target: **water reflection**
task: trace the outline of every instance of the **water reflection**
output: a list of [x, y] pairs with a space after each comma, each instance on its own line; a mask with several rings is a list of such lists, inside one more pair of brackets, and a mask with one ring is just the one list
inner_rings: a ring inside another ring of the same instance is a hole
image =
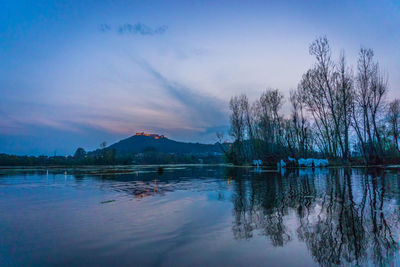
[[[399, 184], [397, 174], [388, 174], [382, 170], [371, 170], [331, 169], [324, 172], [305, 172], [299, 171], [288, 173], [281, 177], [269, 175], [263, 179], [244, 180], [240, 178], [241, 174], [235, 175], [235, 192], [232, 200], [234, 204], [234, 223], [232, 228], [235, 238], [242, 239], [248, 239], [252, 237], [255, 230], [269, 238], [274, 246], [284, 246], [294, 238], [305, 242], [315, 261], [322, 265], [343, 264], [353, 264], [360, 265], [369, 261], [378, 265], [388, 264], [392, 261], [398, 248], [397, 236], [399, 227], [399, 219], [398, 192]], [[291, 214], [295, 214], [296, 221], [289, 220]]]
[[108, 175], [92, 176], [92, 178], [99, 179], [105, 181], [113, 181], [110, 183], [105, 183], [101, 185], [115, 191], [124, 192], [137, 198], [149, 197], [150, 196], [161, 195], [178, 190], [186, 190], [207, 191], [220, 190], [225, 188], [225, 181], [220, 177], [224, 177], [225, 171], [225, 167], [202, 168], [196, 167], [198, 168], [166, 168], [162, 173], [157, 170], [157, 168], [151, 170], [139, 171], [135, 174]]
[[[384, 265], [392, 262], [399, 248], [398, 235], [400, 214], [399, 201], [400, 184], [398, 174], [379, 169], [304, 169], [283, 173], [254, 171], [243, 168], [215, 168], [211, 169], [195, 168], [167, 171], [162, 174], [149, 172], [143, 174], [136, 178], [129, 174], [116, 176], [102, 176], [101, 179], [110, 179], [117, 182], [106, 185], [114, 190], [127, 192], [139, 198], [181, 190], [199, 190], [218, 191], [218, 201], [230, 200], [233, 205], [233, 216], [232, 231], [235, 239], [251, 239], [256, 232], [268, 238], [273, 246], [282, 247], [295, 238], [305, 243], [314, 260], [321, 265], [355, 264], [361, 265], [367, 262], [377, 265]], [[226, 191], [231, 191], [231, 196], [228, 200], [225, 195]]]
[[[154, 168], [144, 168], [117, 175], [112, 172], [96, 172], [92, 170], [88, 173], [81, 170], [67, 170], [68, 176], [64, 176], [64, 170], [58, 170], [49, 174], [44, 170], [27, 170], [12, 174], [0, 173], [0, 185], [17, 184], [29, 184], [29, 176], [42, 177], [46, 181], [59, 182], [78, 188], [86, 188], [93, 185], [95, 189], [120, 193], [135, 200], [151, 200], [143, 204], [146, 212], [154, 208], [150, 202], [157, 197], [176, 200], [168, 197], [175, 192], [185, 192], [185, 199], [192, 198], [202, 202], [201, 206], [203, 210], [224, 203], [221, 207], [232, 211], [228, 214], [230, 226], [225, 227], [234, 240], [229, 242], [244, 240], [251, 242], [261, 236], [265, 242], [276, 248], [289, 248], [291, 243], [299, 242], [304, 245], [315, 263], [322, 265], [387, 265], [397, 261], [399, 246], [398, 240], [400, 227], [400, 181], [398, 172], [379, 169], [305, 169], [282, 173], [246, 168], [214, 167], [181, 167], [177, 168], [166, 168], [161, 172]], [[216, 213], [205, 214], [204, 217], [196, 217], [211, 225], [216, 222]], [[206, 199], [192, 196], [190, 192], [212, 194], [217, 203]], [[174, 243], [168, 238], [172, 235], [159, 236], [159, 243], [150, 245], [153, 249], [163, 243]], [[201, 225], [196, 231], [202, 236], [206, 236], [205, 229], [219, 229]], [[108, 207], [116, 210], [115, 216], [119, 216], [118, 200]], [[182, 233], [177, 230], [178, 236], [190, 236], [189, 229]], [[120, 217], [121, 225], [129, 225], [130, 221]], [[144, 227], [142, 233], [148, 233], [146, 225], [138, 224]], [[186, 216], [193, 217], [197, 211], [192, 211]], [[135, 227], [130, 234], [136, 237]], [[244, 253], [244, 246], [237, 249]], [[216, 237], [222, 230], [213, 233]], [[233, 245], [225, 243], [226, 247]], [[286, 259], [281, 259], [283, 265]]]

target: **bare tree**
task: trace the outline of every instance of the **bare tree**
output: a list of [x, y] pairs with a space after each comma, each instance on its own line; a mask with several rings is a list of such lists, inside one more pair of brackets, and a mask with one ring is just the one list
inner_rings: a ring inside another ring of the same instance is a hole
[[358, 137], [366, 163], [377, 163], [383, 161], [383, 151], [380, 128], [380, 116], [382, 112], [384, 104], [384, 97], [387, 91], [387, 83], [380, 72], [378, 64], [373, 61], [374, 52], [370, 49], [361, 48], [359, 53], [358, 66], [358, 72], [356, 77], [355, 96], [355, 102], [353, 106], [353, 125]]
[[245, 116], [243, 108], [246, 105], [242, 102], [248, 102], [247, 98], [244, 94], [239, 96], [235, 96], [231, 98], [229, 107], [231, 111], [230, 122], [231, 120], [231, 125], [230, 134], [234, 140], [232, 150], [232, 159], [235, 164], [239, 164], [243, 162], [244, 158], [243, 144], [245, 137]]
[[269, 155], [276, 152], [276, 148], [283, 145], [282, 130], [282, 117], [279, 113], [283, 103], [283, 95], [276, 89], [269, 89], [262, 93], [261, 97], [254, 103], [253, 107], [255, 119], [254, 121], [256, 134], [258, 139], [263, 141], [263, 146], [265, 146], [263, 150], [263, 155]]
[[244, 151], [245, 156], [246, 160], [250, 159], [254, 156], [255, 152], [254, 147], [255, 145], [254, 132], [253, 113], [252, 115], [253, 110], [246, 95], [242, 95], [240, 100], [240, 107], [242, 111], [243, 115], [245, 138], [249, 141], [243, 143]]
[[339, 137], [344, 139], [342, 143], [343, 145], [343, 158], [345, 162], [348, 162], [350, 155], [350, 149], [349, 136], [351, 121], [352, 104], [354, 100], [353, 78], [350, 71], [346, 65], [346, 61], [345, 59], [344, 52], [342, 52], [340, 57], [335, 76], [335, 83], [337, 94], [337, 110], [339, 123], [338, 127], [339, 133], [340, 131]]
[[391, 135], [393, 140], [393, 145], [397, 151], [398, 152], [400, 152], [399, 143], [399, 127], [400, 121], [399, 123], [400, 117], [400, 99], [396, 99], [391, 102], [390, 102], [388, 111], [387, 116], [388, 121]]
[[308, 151], [312, 148], [311, 131], [311, 126], [305, 115], [305, 109], [301, 94], [300, 94], [299, 90], [292, 90], [290, 93], [290, 101], [292, 106], [292, 110], [289, 127], [293, 128], [293, 145], [296, 149], [300, 156], [304, 157], [308, 157]]
[[338, 93], [335, 84], [336, 73], [335, 72], [335, 65], [331, 58], [331, 51], [327, 37], [319, 37], [311, 45], [309, 50], [311, 55], [315, 56], [317, 62], [314, 67], [306, 72], [303, 76], [299, 86], [299, 90], [303, 97], [304, 104], [306, 105], [308, 110], [312, 115], [317, 128], [320, 134], [325, 152], [329, 156], [337, 158], [340, 152], [339, 149], [344, 150], [340, 130], [340, 113], [338, 107]]

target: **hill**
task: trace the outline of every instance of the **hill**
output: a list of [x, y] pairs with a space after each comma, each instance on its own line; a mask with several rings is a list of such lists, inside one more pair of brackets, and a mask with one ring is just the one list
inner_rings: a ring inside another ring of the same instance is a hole
[[136, 135], [129, 137], [109, 146], [108, 149], [114, 149], [120, 155], [139, 153], [146, 151], [151, 150], [163, 153], [190, 154], [196, 155], [197, 154], [222, 153], [221, 147], [218, 143], [214, 144], [210, 144], [190, 143], [175, 141], [167, 138], [162, 135], [153, 134], [137, 133]]

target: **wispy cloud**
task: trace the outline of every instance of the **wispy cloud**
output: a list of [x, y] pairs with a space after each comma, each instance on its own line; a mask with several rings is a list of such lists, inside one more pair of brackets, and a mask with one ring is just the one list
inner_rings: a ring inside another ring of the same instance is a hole
[[107, 32], [111, 30], [111, 26], [108, 24], [103, 24], [99, 25], [99, 30], [102, 32]]
[[118, 27], [118, 32], [121, 34], [129, 33], [130, 34], [151, 35], [164, 34], [168, 27], [164, 25], [156, 28], [152, 28], [142, 23], [138, 23], [133, 25], [131, 24], [125, 24]]
[[140, 23], [133, 24], [127, 23], [114, 27], [112, 25], [108, 24], [103, 24], [99, 25], [99, 30], [102, 32], [107, 32], [115, 30], [117, 33], [122, 34], [126, 34], [139, 35], [148, 36], [159, 35], [163, 34], [167, 31], [168, 27], [165, 25], [160, 26], [153, 28], [143, 23], [138, 22]]
[[227, 117], [224, 107], [226, 106], [225, 102], [212, 96], [197, 93], [189, 88], [169, 80], [153, 67], [145, 59], [134, 58], [135, 62], [152, 76], [159, 84], [162, 88], [168, 92], [170, 96], [171, 96], [184, 106], [185, 106], [188, 114], [180, 114], [180, 116], [185, 115], [191, 120], [186, 123], [206, 127], [220, 125], [226, 121]]

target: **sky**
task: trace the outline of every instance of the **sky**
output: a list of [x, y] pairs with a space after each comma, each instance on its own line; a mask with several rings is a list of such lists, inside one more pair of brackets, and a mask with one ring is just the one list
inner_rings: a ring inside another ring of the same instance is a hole
[[[288, 97], [290, 90], [297, 87], [303, 73], [315, 63], [308, 51], [309, 44], [319, 36], [328, 36], [335, 59], [344, 50], [349, 64], [355, 71], [358, 50], [362, 47], [374, 49], [376, 59], [389, 79], [389, 98], [400, 97], [400, 0], [362, 1], [216, 1], [36, 1], [0, 0], [0, 153], [40, 155], [71, 155], [79, 146], [89, 150], [96, 149], [103, 140], [110, 144], [141, 131], [163, 134], [174, 140], [209, 143], [217, 142], [216, 133], [229, 131], [229, 114], [228, 103], [231, 96], [245, 93], [253, 101], [267, 88], [278, 88]], [[282, 111], [288, 114], [290, 108], [287, 102]]]

